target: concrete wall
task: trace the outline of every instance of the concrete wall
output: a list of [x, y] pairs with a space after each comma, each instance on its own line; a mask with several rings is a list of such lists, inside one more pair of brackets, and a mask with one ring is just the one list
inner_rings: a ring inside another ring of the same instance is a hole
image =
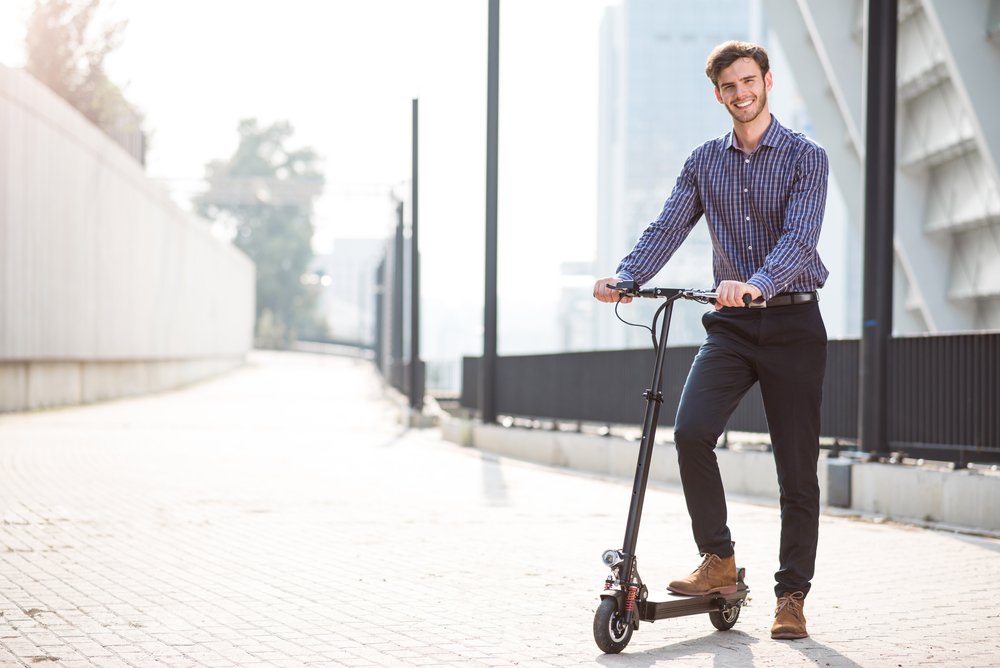
[[[991, 532], [1000, 531], [1000, 476], [989, 472], [969, 471], [947, 471], [899, 465], [819, 459], [820, 505], [826, 508], [832, 492], [843, 493], [831, 473], [843, 473], [847, 467], [851, 511], [906, 522], [931, 523]], [[447, 440], [510, 457], [628, 479], [634, 478], [639, 442], [577, 433], [502, 427], [457, 420], [441, 422], [442, 436]], [[727, 494], [777, 503], [779, 497], [775, 465], [771, 453], [717, 449], [716, 454]], [[649, 477], [651, 481], [680, 486], [676, 451], [673, 443], [655, 443]]]
[[[520, 429], [476, 424], [467, 435], [465, 444], [507, 456], [601, 474], [627, 478], [634, 478], [640, 442], [568, 432]], [[740, 451], [718, 449], [716, 454], [724, 484], [729, 493], [777, 502], [779, 497], [776, 470], [773, 457], [770, 452]], [[656, 442], [650, 469], [650, 480], [673, 485], [681, 485], [675, 444]], [[462, 442], [461, 421], [452, 421], [441, 424], [444, 437], [455, 442]], [[821, 460], [819, 468], [821, 504], [826, 505], [827, 489], [826, 460]]]
[[162, 389], [198, 379], [240, 364], [253, 342], [255, 266], [243, 253], [213, 237], [204, 223], [180, 210], [132, 157], [59, 97], [25, 73], [0, 66], [0, 412], [74, 403]]

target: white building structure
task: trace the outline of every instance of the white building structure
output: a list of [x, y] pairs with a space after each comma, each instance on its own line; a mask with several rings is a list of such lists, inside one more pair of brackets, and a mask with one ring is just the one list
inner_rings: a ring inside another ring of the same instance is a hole
[[[708, 55], [717, 44], [730, 39], [749, 40], [754, 17], [754, 3], [743, 0], [692, 2], [685, 0], [626, 0], [620, 5], [608, 8], [601, 26], [600, 47], [597, 250], [595, 272], [599, 276], [611, 275], [648, 225], [659, 214], [686, 157], [698, 144], [728, 132], [732, 122], [715, 100], [703, 70]], [[656, 279], [657, 284], [707, 288], [712, 286], [711, 244], [706, 225], [700, 223]], [[620, 324], [610, 308], [594, 309], [596, 342], [599, 348], [623, 348], [649, 345], [648, 332]], [[672, 343], [700, 341], [703, 337], [698, 309], [677, 308], [672, 322], [671, 339]], [[619, 311], [633, 322], [648, 322], [653, 304], [637, 302]]]
[[[899, 9], [897, 80], [897, 138], [895, 211], [894, 334], [947, 332], [1000, 328], [1000, 126], [996, 119], [1000, 96], [1000, 0], [900, 0]], [[863, 0], [761, 0], [768, 20], [789, 55], [789, 59], [819, 136], [830, 156], [831, 170], [842, 187], [850, 221], [859, 235], [862, 223], [864, 144], [864, 83], [866, 4]]]
[[375, 333], [375, 308], [376, 270], [385, 253], [385, 241], [381, 239], [364, 239], [340, 238], [334, 240], [333, 249], [330, 254], [315, 257], [311, 264], [312, 271], [330, 278], [322, 283], [316, 310], [324, 320], [333, 339], [373, 346]]
[[593, 297], [592, 291], [595, 279], [594, 262], [562, 262], [560, 276], [560, 296], [557, 315], [558, 321], [558, 344], [563, 351], [578, 351], [593, 350], [597, 347], [596, 331], [593, 325], [597, 309], [600, 305]]
[[0, 66], [0, 411], [12, 411], [86, 402], [175, 387], [242, 364], [252, 344], [255, 298], [255, 267], [247, 257], [232, 246], [213, 237], [204, 221], [182, 212], [159, 186], [147, 179], [140, 164], [61, 98], [26, 73]]

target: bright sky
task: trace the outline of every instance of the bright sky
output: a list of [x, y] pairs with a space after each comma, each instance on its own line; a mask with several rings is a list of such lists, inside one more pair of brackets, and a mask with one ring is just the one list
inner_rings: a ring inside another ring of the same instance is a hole
[[[256, 116], [263, 123], [286, 118], [297, 129], [291, 145], [310, 145], [324, 157], [328, 188], [317, 208], [315, 250], [327, 253], [334, 237], [379, 237], [391, 226], [388, 186], [408, 194], [411, 98], [420, 97], [420, 236], [425, 290], [447, 289], [447, 296], [427, 293], [425, 299], [445, 303], [481, 323], [485, 178], [487, 0], [291, 0], [251, 3], [228, 0], [113, 0], [109, 17], [129, 19], [123, 45], [107, 62], [112, 81], [126, 85], [126, 96], [145, 113], [152, 133], [147, 172], [183, 199], [196, 189], [207, 161], [232, 155], [238, 119]], [[560, 261], [593, 257], [596, 216], [598, 27], [605, 6], [616, 0], [504, 0], [501, 7], [499, 278], [501, 303], [514, 304], [525, 295], [525, 284], [557, 286]], [[31, 0], [0, 0], [0, 62], [12, 67], [23, 65], [23, 32]], [[558, 294], [531, 290], [532, 309], [552, 312]]]

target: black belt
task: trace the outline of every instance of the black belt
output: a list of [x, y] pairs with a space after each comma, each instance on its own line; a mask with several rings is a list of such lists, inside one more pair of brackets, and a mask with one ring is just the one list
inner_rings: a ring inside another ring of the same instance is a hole
[[784, 306], [796, 304], [801, 304], [818, 301], [818, 293], [814, 291], [809, 292], [803, 292], [785, 293], [779, 294], [762, 304], [751, 304], [751, 307], [755, 307], [759, 308]]

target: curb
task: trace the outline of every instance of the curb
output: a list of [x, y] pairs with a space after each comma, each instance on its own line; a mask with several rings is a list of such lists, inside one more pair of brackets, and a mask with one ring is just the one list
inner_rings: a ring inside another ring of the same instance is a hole
[[[818, 463], [821, 508], [835, 514], [851, 514], [955, 531], [991, 536], [1000, 531], [1000, 476], [992, 473], [968, 470], [943, 470], [921, 467], [821, 458]], [[639, 443], [620, 438], [568, 432], [485, 425], [472, 420], [441, 420], [440, 425], [443, 440], [505, 456], [553, 466], [628, 479], [634, 476]], [[727, 495], [745, 497], [773, 504], [780, 500], [776, 471], [772, 453], [735, 449], [716, 449], [716, 454]], [[680, 486], [676, 452], [673, 443], [655, 443], [648, 480], [669, 485]]]

